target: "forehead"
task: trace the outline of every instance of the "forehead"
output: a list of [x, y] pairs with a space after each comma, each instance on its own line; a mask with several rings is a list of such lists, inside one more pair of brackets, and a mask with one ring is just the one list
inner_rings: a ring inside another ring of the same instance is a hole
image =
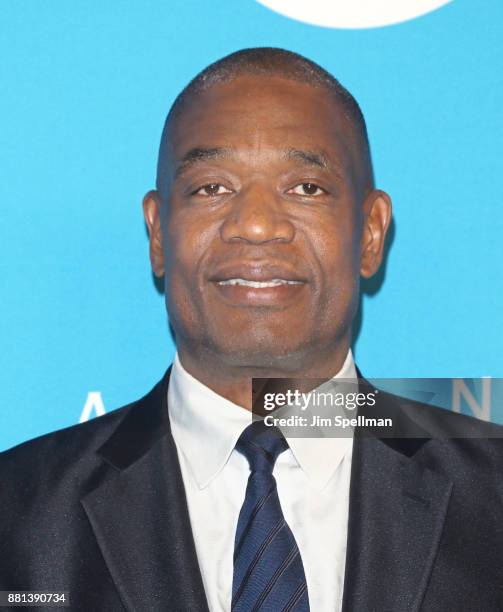
[[323, 150], [342, 166], [346, 165], [353, 145], [353, 130], [342, 106], [327, 89], [275, 76], [241, 76], [227, 82], [214, 84], [202, 93], [191, 96], [170, 127], [168, 133], [168, 162], [175, 162], [189, 150], [196, 147], [230, 147], [239, 152], [246, 151], [258, 152], [265, 156], [273, 156], [288, 148]]

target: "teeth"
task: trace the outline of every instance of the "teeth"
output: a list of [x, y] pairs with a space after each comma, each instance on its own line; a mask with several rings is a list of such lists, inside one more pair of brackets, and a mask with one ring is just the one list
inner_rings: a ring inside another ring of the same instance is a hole
[[219, 281], [218, 284], [223, 286], [228, 285], [237, 285], [250, 287], [255, 288], [267, 288], [274, 287], [282, 285], [291, 284], [301, 284], [301, 281], [295, 281], [280, 279], [273, 279], [269, 281], [257, 281], [247, 280], [239, 278], [234, 278], [223, 281]]

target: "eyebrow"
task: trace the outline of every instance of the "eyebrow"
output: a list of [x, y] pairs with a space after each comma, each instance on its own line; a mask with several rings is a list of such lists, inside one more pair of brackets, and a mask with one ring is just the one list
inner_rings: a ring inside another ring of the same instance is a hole
[[290, 160], [294, 160], [299, 161], [307, 165], [320, 167], [325, 169], [329, 168], [330, 164], [327, 155], [323, 151], [307, 150], [292, 148], [285, 151], [284, 158]]
[[175, 178], [179, 176], [192, 166], [198, 163], [229, 158], [232, 152], [232, 149], [228, 147], [213, 147], [209, 148], [203, 147], [194, 147], [184, 154], [182, 158], [179, 160], [177, 169], [175, 173]]

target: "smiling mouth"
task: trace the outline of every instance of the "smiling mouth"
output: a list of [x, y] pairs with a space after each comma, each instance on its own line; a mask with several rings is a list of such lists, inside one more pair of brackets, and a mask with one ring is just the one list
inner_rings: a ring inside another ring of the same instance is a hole
[[261, 281], [249, 280], [241, 278], [233, 278], [219, 281], [216, 283], [221, 286], [242, 286], [256, 289], [277, 287], [284, 285], [296, 285], [303, 284], [303, 281], [289, 280], [277, 278], [265, 281]]
[[215, 288], [223, 299], [231, 306], [244, 307], [265, 307], [281, 310], [296, 302], [307, 285], [305, 281], [296, 279], [274, 278], [263, 278], [259, 280], [239, 277], [230, 277], [212, 281]]

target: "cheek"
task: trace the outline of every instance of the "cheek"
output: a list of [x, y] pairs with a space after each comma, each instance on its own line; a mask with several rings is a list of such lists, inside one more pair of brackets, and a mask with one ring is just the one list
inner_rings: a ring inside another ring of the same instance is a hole
[[351, 277], [359, 268], [359, 254], [360, 250], [359, 243], [359, 236], [350, 223], [344, 223], [336, 223], [326, 224], [323, 233], [318, 235], [313, 242], [313, 246], [319, 265], [323, 272], [323, 276], [334, 279], [345, 277]]
[[313, 244], [320, 280], [319, 294], [321, 306], [327, 318], [344, 316], [345, 310], [351, 310], [357, 297], [360, 262], [359, 238], [352, 223], [327, 224], [324, 231]]
[[192, 211], [188, 213], [180, 212], [167, 219], [165, 254], [170, 274], [183, 275], [189, 283], [195, 283], [196, 275], [201, 259], [207, 251], [211, 242], [211, 234], [214, 229], [202, 221], [200, 217]]
[[171, 321], [181, 328], [197, 330], [203, 325], [204, 313], [203, 285], [204, 281], [202, 272], [204, 260], [208, 257], [214, 240], [215, 226], [207, 221], [202, 214], [194, 214], [194, 211], [180, 211], [169, 218], [167, 223], [165, 248], [166, 266], [166, 290], [167, 308]]

